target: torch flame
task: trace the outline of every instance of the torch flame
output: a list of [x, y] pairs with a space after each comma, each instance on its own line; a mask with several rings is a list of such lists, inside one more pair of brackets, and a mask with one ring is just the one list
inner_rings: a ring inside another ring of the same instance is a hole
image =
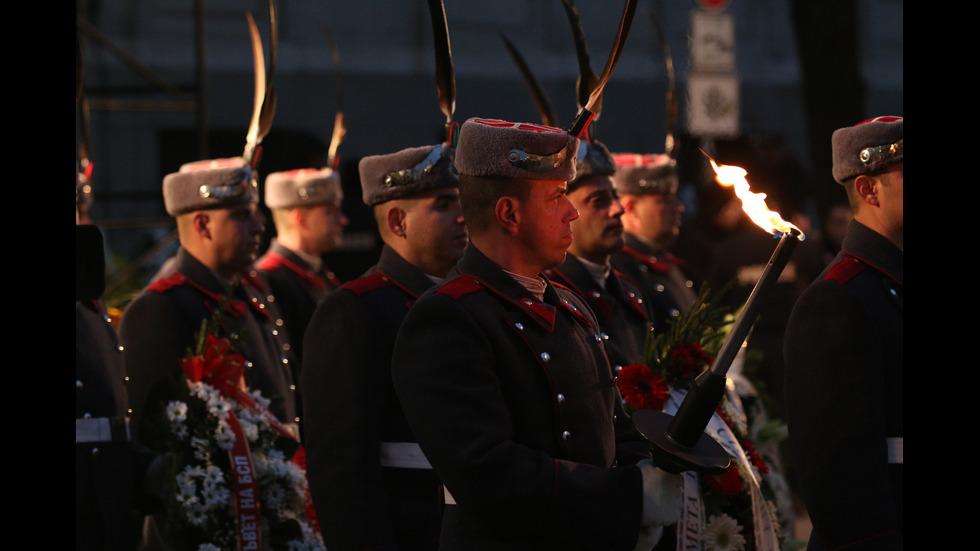
[[806, 237], [801, 230], [793, 224], [782, 219], [779, 213], [770, 210], [765, 203], [766, 194], [752, 192], [746, 179], [747, 171], [741, 167], [730, 165], [718, 165], [709, 156], [709, 161], [716, 174], [716, 181], [723, 186], [734, 187], [736, 196], [741, 199], [743, 210], [755, 224], [776, 237], [780, 237], [795, 232], [801, 242]]

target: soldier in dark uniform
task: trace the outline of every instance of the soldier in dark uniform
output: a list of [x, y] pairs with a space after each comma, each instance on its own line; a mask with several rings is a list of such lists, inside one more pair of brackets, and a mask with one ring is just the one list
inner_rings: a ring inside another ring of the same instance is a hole
[[266, 302], [270, 292], [258, 281], [247, 275], [259, 246], [264, 220], [257, 206], [257, 189], [252, 170], [239, 158], [189, 163], [163, 179], [163, 196], [168, 213], [176, 218], [180, 247], [173, 261], [127, 306], [120, 324], [120, 337], [125, 347], [134, 427], [144, 444], [153, 446], [156, 442], [154, 421], [162, 419], [164, 404], [174, 395], [175, 385], [183, 384], [178, 359], [189, 355], [205, 320], [220, 316], [221, 336], [231, 338], [236, 351], [246, 358], [245, 383], [250, 389], [257, 390], [272, 401], [269, 409], [282, 422], [293, 425], [298, 422], [294, 393], [295, 388], [289, 367], [288, 338], [274, 304]]
[[461, 126], [455, 164], [460, 174], [460, 198], [471, 242], [445, 283], [426, 292], [411, 308], [399, 331], [392, 362], [392, 378], [411, 427], [423, 451], [444, 484], [446, 506], [443, 514], [441, 549], [648, 549], [659, 539], [664, 527], [677, 521], [680, 509], [680, 478], [655, 468], [649, 459], [617, 466], [617, 443], [624, 443], [628, 431], [616, 429], [629, 425], [593, 312], [574, 292], [550, 283], [540, 272], [561, 264], [572, 239], [571, 224], [578, 214], [565, 195], [566, 182], [574, 178], [577, 140], [563, 130], [533, 124], [471, 118]]
[[[283, 322], [290, 336], [291, 351], [294, 359], [291, 363], [293, 382], [301, 382], [303, 335], [318, 303], [342, 283], [324, 263], [322, 255], [335, 249], [340, 245], [344, 227], [349, 223], [341, 208], [343, 194], [338, 175], [333, 169], [326, 167], [319, 169], [300, 169], [269, 174], [265, 180], [265, 204], [270, 209], [276, 229], [276, 237], [272, 240], [268, 249], [254, 264], [258, 277], [267, 284], [282, 315]], [[302, 412], [302, 386], [296, 392], [296, 412]]]
[[903, 118], [879, 117], [833, 132], [833, 177], [845, 187], [854, 215], [836, 259], [797, 301], [787, 327], [784, 350], [786, 366], [785, 403], [794, 470], [813, 526], [808, 547], [812, 551], [828, 549], [903, 549]]
[[625, 231], [625, 244], [621, 251], [614, 253], [611, 258], [612, 266], [639, 284], [654, 313], [654, 332], [664, 331], [666, 322], [688, 309], [697, 297], [692, 282], [684, 272], [685, 262], [668, 251], [678, 234], [684, 207], [676, 197], [678, 182], [675, 161], [668, 155], [622, 153], [613, 155], [618, 167], [614, 176], [615, 189], [624, 208], [622, 220]]
[[317, 309], [307, 331], [302, 386], [311, 398], [304, 403], [308, 479], [325, 543], [330, 550], [436, 550], [438, 545], [441, 510], [439, 495], [440, 482], [418, 446], [403, 413], [391, 381], [391, 355], [398, 328], [413, 303], [427, 289], [442, 280], [462, 254], [467, 241], [458, 194], [458, 177], [453, 166], [454, 150], [447, 144], [406, 149], [395, 153], [365, 157], [359, 165], [364, 201], [373, 210], [384, 245], [377, 264], [327, 297]]
[[617, 197], [611, 176], [616, 172], [615, 162], [605, 146], [598, 141], [582, 141], [579, 148], [575, 179], [568, 182], [567, 197], [579, 213], [579, 218], [572, 222], [573, 238], [564, 262], [557, 267], [543, 272], [548, 279], [572, 289], [590, 306], [598, 320], [606, 349], [615, 373], [623, 366], [642, 361], [653, 317], [649, 306], [637, 284], [612, 267], [609, 261], [610, 255], [621, 250], [623, 244], [622, 205]]
[[96, 551], [137, 549], [143, 515], [139, 508], [147, 504], [141, 497], [141, 479], [154, 454], [141, 450], [132, 438], [129, 422], [129, 399], [125, 381], [126, 377], [122, 346], [101, 297], [105, 277], [101, 234], [97, 228], [88, 224], [80, 225], [80, 210], [87, 211], [89, 193], [76, 185], [76, 364], [75, 381], [76, 433], [75, 484], [75, 549]]

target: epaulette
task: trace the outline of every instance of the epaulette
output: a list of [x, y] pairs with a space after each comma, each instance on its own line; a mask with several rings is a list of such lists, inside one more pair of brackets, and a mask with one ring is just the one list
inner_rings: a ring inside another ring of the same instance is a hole
[[343, 285], [342, 288], [349, 290], [359, 296], [361, 296], [371, 291], [390, 286], [395, 285], [394, 281], [382, 272], [377, 272], [372, 274], [360, 277], [349, 282]]
[[176, 270], [168, 276], [159, 279], [150, 284], [147, 288], [148, 291], [155, 292], [164, 292], [172, 288], [189, 283], [189, 279], [185, 276]]
[[828, 270], [823, 279], [835, 281], [842, 284], [846, 283], [852, 278], [864, 270], [866, 266], [860, 261], [853, 257], [848, 256], [843, 258], [835, 264]]
[[475, 278], [466, 275], [462, 275], [451, 280], [444, 284], [438, 289], [437, 294], [444, 295], [454, 299], [458, 299], [464, 296], [478, 291], [483, 288], [482, 284]]

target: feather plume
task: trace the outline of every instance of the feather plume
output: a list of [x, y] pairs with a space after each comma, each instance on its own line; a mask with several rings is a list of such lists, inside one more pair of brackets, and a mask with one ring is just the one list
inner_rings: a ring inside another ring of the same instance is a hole
[[243, 155], [246, 164], [254, 167], [256, 153], [262, 141], [269, 132], [275, 114], [276, 102], [275, 90], [272, 83], [276, 60], [278, 36], [278, 21], [277, 6], [275, 0], [270, 0], [270, 57], [268, 71], [266, 68], [264, 51], [260, 34], [251, 13], [246, 12], [251, 37], [254, 67], [255, 85], [253, 114], [247, 135], [245, 149]]
[[542, 119], [543, 124], [554, 127], [559, 127], [558, 117], [554, 111], [546, 91], [543, 86], [533, 73], [530, 67], [520, 52], [516, 47], [505, 35], [501, 34], [501, 37], [509, 51], [511, 57], [520, 71], [531, 93], [538, 111]]
[[442, 112], [446, 115], [446, 124], [447, 138], [451, 138], [456, 98], [455, 80], [448, 27], [444, 7], [442, 0], [428, 0], [428, 4], [433, 28], [436, 66], [436, 81], [438, 97]]
[[346, 135], [346, 126], [342, 104], [344, 92], [344, 80], [339, 49], [331, 33], [324, 27], [323, 31], [330, 48], [332, 58], [337, 75], [337, 108], [331, 141], [329, 147], [328, 153], [327, 166], [336, 170], [338, 161], [337, 152], [339, 147]]

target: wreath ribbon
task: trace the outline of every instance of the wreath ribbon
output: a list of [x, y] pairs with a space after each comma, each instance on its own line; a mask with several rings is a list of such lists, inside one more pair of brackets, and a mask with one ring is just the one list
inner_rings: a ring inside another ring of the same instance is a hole
[[[257, 402], [242, 389], [245, 361], [243, 356], [229, 352], [232, 348], [229, 340], [214, 337], [208, 333], [205, 354], [181, 359], [180, 364], [190, 382], [202, 382], [212, 386], [226, 398], [233, 401], [241, 408], [246, 409], [265, 420], [280, 436], [299, 442], [297, 433], [282, 422], [265, 407]], [[239, 551], [261, 549], [261, 516], [259, 506], [259, 488], [247, 439], [235, 414], [229, 410], [226, 420], [235, 437], [235, 443], [229, 454], [235, 480], [233, 485], [235, 504], [236, 532], [238, 536]], [[305, 502], [307, 514], [314, 527], [319, 529], [310, 494], [307, 487]], [[300, 443], [291, 460], [305, 470], [305, 451]]]
[[[753, 517], [753, 531], [755, 535], [755, 550], [760, 551], [780, 551], [778, 536], [758, 481], [751, 467], [751, 461], [726, 422], [715, 411], [704, 431], [726, 449], [734, 461], [741, 465], [740, 472], [748, 473]], [[684, 505], [677, 527], [677, 550], [700, 550], [704, 547], [700, 537], [701, 527], [706, 525], [705, 513], [702, 501], [698, 474], [693, 472], [684, 472]], [[671, 388], [670, 396], [664, 406], [663, 412], [674, 415], [688, 392], [684, 390]]]

